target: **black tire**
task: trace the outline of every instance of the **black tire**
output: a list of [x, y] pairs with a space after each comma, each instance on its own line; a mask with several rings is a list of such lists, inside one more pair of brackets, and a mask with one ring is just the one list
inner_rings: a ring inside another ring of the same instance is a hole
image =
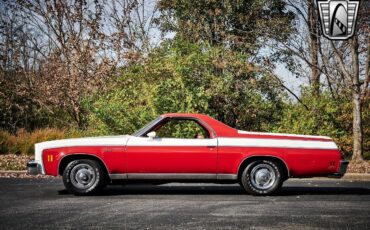
[[270, 195], [277, 191], [282, 185], [284, 177], [283, 174], [283, 170], [280, 164], [274, 161], [270, 160], [259, 160], [251, 163], [245, 168], [242, 174], [241, 179], [241, 183], [243, 188], [249, 193], [253, 195]]
[[64, 170], [63, 175], [63, 182], [67, 190], [71, 193], [77, 195], [89, 195], [94, 194], [101, 190], [106, 184], [106, 177], [102, 168], [98, 162], [93, 160], [87, 159], [79, 159], [70, 162]]

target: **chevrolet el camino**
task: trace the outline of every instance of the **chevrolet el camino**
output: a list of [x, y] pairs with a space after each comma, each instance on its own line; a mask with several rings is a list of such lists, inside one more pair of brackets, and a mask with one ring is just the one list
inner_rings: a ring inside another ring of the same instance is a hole
[[343, 160], [340, 152], [331, 138], [323, 136], [263, 133], [241, 131], [230, 127], [206, 115], [200, 114], [175, 114], [163, 114], [132, 135], [70, 139], [43, 142], [35, 144], [35, 160], [28, 163], [28, 173], [33, 174], [43, 174], [55, 176], [61, 175], [65, 186], [68, 191], [77, 195], [84, 195], [96, 193], [109, 183], [121, 183], [146, 182], [150, 183], [187, 182], [239, 183], [249, 193], [255, 195], [268, 195], [277, 191], [288, 178], [293, 177], [298, 178], [320, 176], [331, 176], [340, 177], [344, 175], [348, 162]]

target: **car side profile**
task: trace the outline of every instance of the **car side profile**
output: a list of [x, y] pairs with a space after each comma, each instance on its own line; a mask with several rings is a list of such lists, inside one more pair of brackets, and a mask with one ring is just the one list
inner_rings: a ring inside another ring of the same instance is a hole
[[152, 183], [183, 182], [239, 183], [249, 193], [255, 195], [268, 195], [277, 191], [282, 185], [284, 181], [291, 177], [301, 178], [305, 177], [326, 176], [342, 177], [346, 171], [348, 162], [343, 160], [340, 152], [331, 138], [322, 136], [264, 133], [241, 131], [230, 127], [204, 114], [187, 114], [174, 113], [162, 115], [131, 135], [68, 139], [44, 142], [35, 144], [35, 160], [28, 163], [28, 173], [33, 174], [43, 174], [55, 176], [61, 175], [65, 186], [68, 191], [77, 195], [85, 195], [95, 193], [108, 184], [145, 182]]

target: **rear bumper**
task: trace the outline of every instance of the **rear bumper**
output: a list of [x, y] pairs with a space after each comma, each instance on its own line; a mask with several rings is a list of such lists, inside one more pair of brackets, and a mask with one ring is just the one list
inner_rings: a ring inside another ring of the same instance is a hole
[[27, 164], [27, 173], [31, 175], [37, 175], [42, 173], [41, 166], [40, 164], [35, 161], [29, 161]]
[[341, 160], [340, 163], [339, 170], [338, 172], [333, 174], [334, 175], [330, 175], [332, 176], [330, 177], [339, 178], [343, 177], [347, 170], [347, 169], [349, 162], [350, 161]]

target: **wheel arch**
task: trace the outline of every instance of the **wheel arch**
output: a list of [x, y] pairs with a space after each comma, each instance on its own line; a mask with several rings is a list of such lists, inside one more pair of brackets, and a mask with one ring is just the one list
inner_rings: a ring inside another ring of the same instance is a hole
[[63, 175], [63, 172], [64, 170], [71, 161], [81, 159], [88, 159], [97, 161], [102, 168], [107, 178], [109, 178], [109, 173], [108, 168], [104, 162], [101, 158], [95, 155], [90, 154], [86, 153], [80, 153], [76, 154], [71, 154], [63, 156], [59, 162], [58, 167], [58, 175]]
[[285, 161], [279, 157], [270, 155], [260, 155], [256, 156], [250, 156], [245, 158], [240, 164], [238, 168], [238, 180], [240, 180], [242, 174], [244, 169], [251, 163], [254, 161], [259, 160], [272, 160], [279, 163], [282, 167], [284, 171], [284, 180], [288, 179], [290, 177], [290, 173], [289, 168]]

